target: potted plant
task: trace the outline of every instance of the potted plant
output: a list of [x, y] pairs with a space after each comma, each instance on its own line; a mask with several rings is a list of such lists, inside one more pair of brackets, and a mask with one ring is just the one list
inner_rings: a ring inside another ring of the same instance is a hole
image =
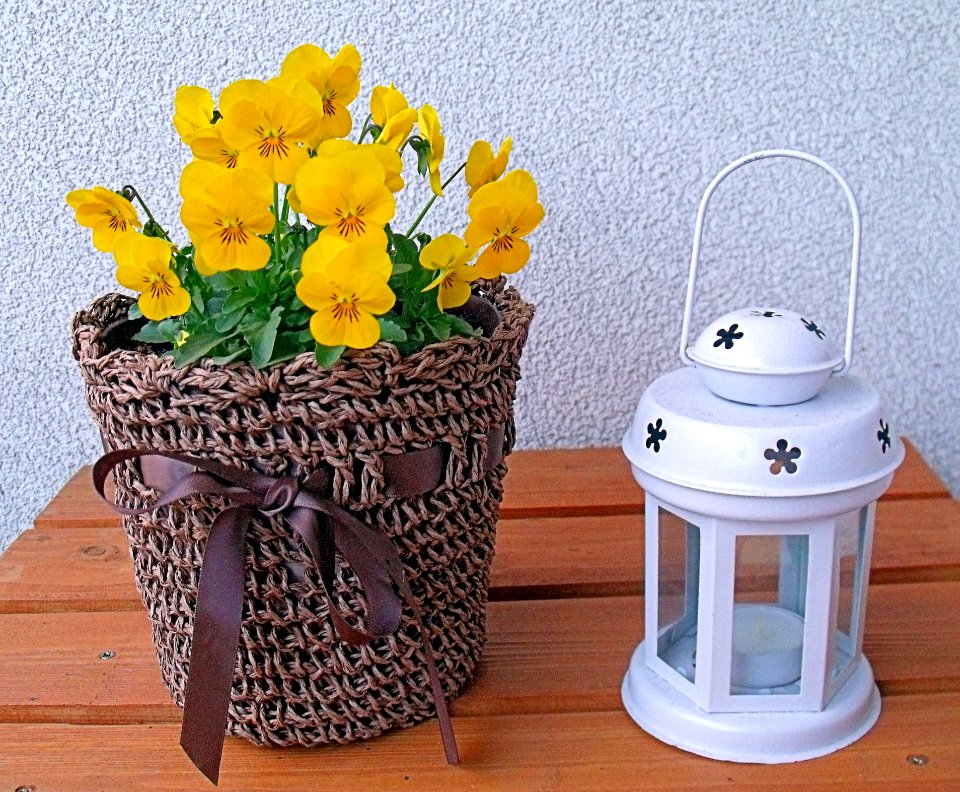
[[[94, 468], [99, 489], [111, 470], [164, 682], [185, 711], [182, 744], [203, 772], [216, 782], [224, 731], [272, 745], [347, 742], [442, 714], [448, 760], [457, 761], [443, 702], [468, 683], [483, 646], [487, 587], [507, 452], [514, 442], [512, 411], [521, 353], [534, 309], [503, 278], [528, 263], [527, 236], [544, 217], [530, 174], [507, 169], [510, 139], [498, 151], [478, 140], [461, 166], [446, 175], [445, 141], [437, 113], [429, 104], [414, 109], [393, 85], [373, 88], [369, 114], [357, 131], [349, 108], [359, 94], [360, 55], [348, 44], [333, 57], [309, 43], [290, 52], [272, 79], [234, 81], [215, 100], [206, 89], [187, 85], [176, 92], [174, 125], [193, 155], [180, 177], [180, 217], [190, 244], [178, 244], [135, 188], [75, 190], [66, 197], [80, 224], [92, 229], [94, 246], [115, 257], [117, 281], [138, 296], [106, 295], [73, 318], [73, 338], [88, 401], [108, 452]], [[422, 221], [463, 172], [469, 199], [463, 235], [425, 233]], [[397, 216], [395, 193], [430, 186], [423, 210], [404, 225]]]

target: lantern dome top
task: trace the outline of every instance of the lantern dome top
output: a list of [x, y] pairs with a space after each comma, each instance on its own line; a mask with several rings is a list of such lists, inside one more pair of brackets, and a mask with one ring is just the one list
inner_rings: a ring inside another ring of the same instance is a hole
[[759, 307], [744, 309], [727, 313], [708, 325], [687, 352], [688, 356], [696, 365], [706, 386], [717, 395], [743, 403], [759, 405], [779, 405], [797, 403], [811, 398], [819, 392], [833, 371], [843, 365], [844, 355], [832, 342], [818, 323], [790, 310]]
[[644, 473], [667, 482], [707, 492], [758, 497], [806, 496], [839, 492], [877, 481], [892, 473], [903, 460], [904, 448], [874, 387], [852, 375], [829, 378], [817, 396], [799, 404], [763, 407], [753, 406], [718, 397], [704, 385], [698, 372], [691, 368], [683, 368], [658, 378], [645, 392], [623, 441], [623, 449], [631, 464]]

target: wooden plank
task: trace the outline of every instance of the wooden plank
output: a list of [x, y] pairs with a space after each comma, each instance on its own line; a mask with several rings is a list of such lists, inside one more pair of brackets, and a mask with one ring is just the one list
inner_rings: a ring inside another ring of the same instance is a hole
[[[160, 681], [146, 614], [135, 612], [110, 613], [17, 614], [0, 616], [0, 722], [140, 723], [179, 719], [179, 714]], [[619, 709], [620, 684], [632, 651], [643, 635], [641, 597], [505, 602], [491, 604], [488, 617], [489, 638], [481, 669], [467, 692], [452, 707], [457, 715], [490, 715]], [[872, 587], [864, 648], [884, 694], [960, 692], [960, 582]], [[116, 654], [106, 661], [100, 658], [105, 650]]]
[[[633, 479], [627, 462], [619, 448], [517, 451], [510, 456], [501, 515], [503, 519], [585, 516], [640, 513], [643, 507], [643, 493]], [[35, 527], [52, 528], [85, 528], [119, 525], [119, 517], [95, 496], [90, 483], [90, 466], [79, 470], [36, 518]], [[896, 499], [949, 497], [949, 491], [910, 444], [906, 441], [907, 455], [884, 499]]]
[[106, 611], [143, 609], [134, 581], [133, 568], [126, 536], [119, 525], [104, 527], [87, 527], [65, 530], [58, 528], [35, 528], [20, 535], [0, 558], [0, 612], [38, 612], [68, 610], [85, 610]]
[[[618, 596], [642, 593], [644, 560], [642, 520], [633, 515], [582, 518], [509, 520], [500, 522], [490, 596], [496, 600], [585, 596]], [[125, 536], [119, 526], [97, 528], [36, 528], [21, 535], [0, 559], [0, 612], [49, 612], [63, 610], [140, 610]], [[960, 580], [960, 502], [947, 499], [926, 499], [915, 501], [884, 500], [879, 503], [872, 573], [874, 582], [916, 582], [936, 580]]]
[[[610, 712], [456, 718], [455, 726], [462, 762], [458, 767], [444, 764], [436, 724], [429, 722], [364, 743], [310, 748], [263, 748], [234, 737], [226, 741], [219, 788], [223, 790], [335, 790], [339, 792], [485, 790], [698, 790], [726, 788], [765, 792], [776, 789], [800, 789], [827, 792], [867, 790], [956, 790], [960, 785], [960, 751], [956, 750], [960, 723], [960, 695], [907, 696], [886, 701], [878, 724], [856, 743], [827, 757], [800, 763], [772, 766], [711, 761], [667, 746], [640, 730], [623, 711]], [[21, 787], [62, 792], [93, 789], [170, 791], [210, 789], [210, 784], [192, 766], [178, 746], [179, 730], [175, 724], [113, 727], [54, 724], [0, 725], [0, 787], [11, 790]], [[927, 757], [923, 766], [909, 760], [915, 754]]]

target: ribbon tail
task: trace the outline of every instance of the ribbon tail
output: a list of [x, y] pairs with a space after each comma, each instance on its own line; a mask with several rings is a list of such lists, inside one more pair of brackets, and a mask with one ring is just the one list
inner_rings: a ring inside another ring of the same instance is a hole
[[[391, 574], [404, 599], [413, 612], [426, 658], [429, 677], [447, 763], [455, 766], [461, 762], [447, 703], [437, 668], [433, 649], [423, 621], [420, 605], [413, 593], [402, 570], [398, 576]], [[402, 565], [397, 555], [397, 561]]]
[[202, 562], [181, 734], [180, 745], [197, 768], [215, 785], [218, 781], [241, 625], [244, 590], [245, 558], [245, 531], [253, 514], [247, 509], [230, 507], [220, 513], [211, 526]]
[[[326, 514], [332, 521], [335, 545], [357, 574], [367, 594], [370, 621], [378, 628], [370, 630], [374, 636], [392, 633], [400, 623], [401, 615], [399, 600], [393, 590], [394, 585], [413, 612], [426, 658], [431, 687], [447, 760], [449, 764], [459, 764], [459, 754], [447, 705], [430, 641], [424, 625], [420, 605], [409, 585], [402, 560], [392, 540], [384, 533], [367, 525], [345, 510], [335, 504], [301, 493], [297, 500], [298, 507], [290, 515], [298, 532], [307, 542], [315, 559], [319, 564], [321, 551], [316, 536], [316, 522], [306, 518], [310, 510]], [[328, 595], [331, 617], [337, 612], [332, 601], [332, 582]], [[342, 618], [336, 613], [335, 622], [339, 633]], [[347, 633], [340, 636], [349, 641], [350, 625]]]
[[[426, 656], [428, 672], [447, 762], [453, 765], [459, 764], [459, 754], [446, 701], [429, 636], [424, 626], [420, 604], [409, 585], [402, 560], [392, 540], [384, 533], [361, 522], [347, 512], [341, 514], [338, 507], [333, 515], [336, 543], [342, 554], [361, 576], [370, 579], [381, 591], [392, 582], [414, 614], [422, 646]], [[396, 623], [389, 631], [392, 632], [401, 619], [397, 602]], [[394, 617], [387, 611], [388, 618]]]

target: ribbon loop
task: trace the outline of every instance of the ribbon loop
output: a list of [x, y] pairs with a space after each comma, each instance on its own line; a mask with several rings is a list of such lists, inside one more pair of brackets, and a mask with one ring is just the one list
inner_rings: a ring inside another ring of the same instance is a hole
[[267, 516], [274, 516], [285, 512], [295, 501], [299, 493], [299, 483], [296, 477], [288, 476], [276, 480], [265, 493], [259, 511]]

